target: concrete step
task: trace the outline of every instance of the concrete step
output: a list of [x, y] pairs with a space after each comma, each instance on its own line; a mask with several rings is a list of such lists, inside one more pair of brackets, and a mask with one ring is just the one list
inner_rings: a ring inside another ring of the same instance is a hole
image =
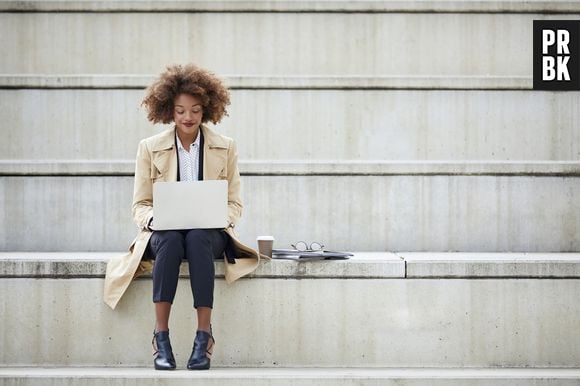
[[[242, 240], [253, 245], [257, 235], [268, 234], [275, 236], [277, 245], [285, 247], [299, 240], [320, 241], [332, 249], [490, 252], [503, 251], [539, 252], [544, 251], [577, 251], [580, 247], [580, 235], [573, 230], [580, 229], [580, 196], [574, 193], [580, 189], [580, 180], [572, 174], [564, 173], [545, 176], [509, 174], [482, 175], [433, 173], [389, 174], [395, 167], [387, 165], [385, 174], [365, 172], [367, 166], [363, 164], [361, 169], [351, 166], [350, 172], [319, 174], [297, 169], [297, 173], [243, 175], [242, 188], [245, 207], [242, 219], [238, 227]], [[0, 176], [0, 200], [4, 203], [0, 218], [0, 250], [9, 251], [41, 250], [46, 251], [123, 251], [135, 235], [136, 230], [131, 217], [132, 177], [126, 176]]]
[[345, 0], [322, 1], [318, 0], [284, 1], [250, 0], [237, 1], [223, 0], [187, 0], [175, 1], [171, 0], [151, 1], [128, 1], [120, 0], [112, 2], [90, 2], [69, 0], [65, 2], [52, 0], [32, 1], [19, 1], [1, 0], [0, 5], [0, 11], [9, 12], [144, 12], [174, 12], [183, 11], [210, 12], [281, 12], [288, 13], [292, 12], [329, 13], [343, 12], [356, 13], [429, 12], [457, 12], [518, 13], [580, 13], [580, 4], [576, 1], [566, 1], [558, 0], [546, 1], [536, 0], [532, 1], [520, 0], [457, 0], [453, 1], [443, 0], [424, 0], [416, 2], [404, 2], [396, 0], [361, 0], [356, 2]]
[[404, 368], [400, 369], [378, 368], [355, 369], [351, 368], [290, 368], [286, 369], [272, 368], [245, 368], [233, 369], [219, 368], [204, 372], [179, 371], [167, 372], [157, 372], [148, 368], [116, 368], [71, 367], [67, 368], [0, 368], [0, 379], [5, 386], [33, 386], [50, 384], [56, 386], [74, 386], [143, 385], [205, 385], [267, 386], [276, 385], [323, 385], [438, 386], [503, 386], [552, 385], [556, 386], [577, 385], [580, 379], [580, 370], [576, 368], [572, 369], [454, 369], [442, 368], [426, 369]]
[[[188, 62], [194, 60], [220, 74], [234, 73], [280, 75], [447, 75], [531, 76], [532, 72], [532, 27], [534, 19], [575, 19], [575, 14], [551, 14], [548, 8], [545, 13], [424, 13], [418, 12], [372, 13], [329, 12], [325, 13], [297, 12], [70, 12], [0, 12], [0, 73], [13, 74], [43, 73], [52, 74], [110, 73], [115, 74], [139, 73], [157, 74], [170, 62]], [[188, 31], [186, 48], [174, 38], [184, 31]]]
[[[580, 324], [580, 254], [424, 254], [358, 253], [351, 260], [302, 262], [279, 260], [264, 263], [255, 274], [229, 286], [223, 280], [223, 263], [217, 262], [216, 298], [213, 321], [217, 343], [213, 361], [215, 367], [510, 367], [578, 367], [580, 337], [574, 333]], [[150, 277], [135, 281], [114, 312], [102, 303], [104, 263], [111, 254], [101, 253], [52, 254], [38, 253], [23, 254], [5, 253], [0, 256], [0, 291], [4, 298], [0, 319], [4, 333], [0, 335], [0, 362], [7, 366], [150, 366], [153, 319]], [[170, 327], [175, 355], [181, 366], [190, 354], [195, 322], [186, 270], [183, 265]], [[453, 268], [441, 269], [442, 262]]]
[[[580, 120], [580, 92], [556, 93], [537, 93], [521, 90], [335, 90], [246, 89], [233, 91], [230, 114], [216, 130], [236, 139], [241, 160], [286, 160], [290, 159], [335, 160], [580, 160], [580, 138], [577, 134], [577, 124]], [[143, 90], [17, 89], [0, 89], [0, 100], [11, 101], [0, 105], [0, 130], [9, 135], [10, 141], [0, 142], [0, 153], [3, 159], [35, 158], [40, 159], [133, 159], [139, 140], [159, 132], [163, 128], [150, 125], [139, 105], [143, 95]], [[46, 136], [37, 136], [37, 122], [42, 122]], [[37, 106], [33, 115], [21, 114], [31, 105]], [[253, 112], [257, 106], [269, 106], [258, 114]], [[20, 82], [17, 87], [25, 87], [35, 82]], [[86, 77], [84, 85], [90, 84], [92, 77]], [[10, 77], [4, 77], [5, 85], [10, 84]], [[71, 84], [76, 87], [80, 85], [69, 79]]]
[[[239, 90], [389, 90], [509, 90], [533, 90], [533, 78], [529, 76], [502, 76], [480, 75], [458, 76], [398, 76], [384, 75], [376, 76], [354, 75], [350, 76], [336, 75], [307, 75], [303, 76], [283, 75], [278, 76], [270, 75], [242, 75], [221, 75], [231, 90]], [[52, 89], [56, 90], [67, 89], [134, 89], [143, 90], [156, 79], [156, 75], [128, 74], [0, 74], [0, 89]]]
[[[576, 177], [580, 176], [580, 161], [430, 161], [410, 161], [350, 160], [343, 161], [333, 160], [285, 160], [281, 161], [267, 160], [242, 160], [238, 164], [241, 176], [355, 176], [409, 176], [413, 175], [430, 176], [511, 176]], [[135, 163], [133, 159], [121, 160], [106, 160], [74, 159], [62, 160], [40, 159], [22, 159], [12, 160], [0, 159], [0, 176], [134, 176]]]

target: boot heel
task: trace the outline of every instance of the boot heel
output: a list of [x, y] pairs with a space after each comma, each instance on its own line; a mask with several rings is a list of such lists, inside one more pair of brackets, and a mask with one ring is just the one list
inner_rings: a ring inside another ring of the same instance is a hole
[[208, 342], [208, 346], [206, 351], [206, 355], [210, 360], [211, 358], [213, 353], [213, 349], [215, 345], [215, 340], [213, 334], [212, 327], [210, 324], [210, 334]]
[[206, 352], [206, 356], [210, 359], [212, 358], [213, 350], [215, 343], [215, 341], [212, 335], [211, 334], [208, 342], [208, 346]]

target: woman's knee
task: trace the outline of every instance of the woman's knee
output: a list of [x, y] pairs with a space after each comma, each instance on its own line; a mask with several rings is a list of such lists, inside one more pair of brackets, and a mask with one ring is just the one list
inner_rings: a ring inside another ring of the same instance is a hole
[[186, 245], [197, 245], [195, 246], [204, 245], [210, 245], [211, 241], [211, 234], [212, 230], [204, 229], [193, 229], [188, 231], [185, 237]]
[[153, 232], [151, 243], [152, 243], [153, 251], [156, 256], [156, 258], [168, 256], [169, 258], [174, 257], [179, 259], [183, 258], [184, 250], [184, 239], [182, 234], [178, 231], [164, 231], [160, 232]]
[[153, 242], [157, 246], [164, 244], [183, 244], [183, 236], [179, 231], [169, 230], [167, 231], [155, 231], [151, 237]]

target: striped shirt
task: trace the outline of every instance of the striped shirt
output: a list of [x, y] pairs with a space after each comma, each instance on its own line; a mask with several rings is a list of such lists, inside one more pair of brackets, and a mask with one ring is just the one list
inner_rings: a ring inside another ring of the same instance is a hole
[[177, 145], [178, 149], [179, 161], [180, 181], [198, 181], [199, 163], [200, 136], [198, 131], [198, 135], [195, 141], [190, 146], [189, 151], [186, 151], [176, 133], [176, 137]]

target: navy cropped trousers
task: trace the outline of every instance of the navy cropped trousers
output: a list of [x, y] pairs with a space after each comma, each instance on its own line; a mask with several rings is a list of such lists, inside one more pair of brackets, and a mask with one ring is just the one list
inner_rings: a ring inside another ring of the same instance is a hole
[[155, 257], [153, 272], [153, 302], [173, 302], [176, 292], [179, 274], [180, 266], [184, 259], [188, 260], [191, 288], [194, 300], [194, 307], [213, 307], [214, 281], [215, 274], [214, 259], [222, 257], [226, 246], [228, 236], [222, 229], [192, 229], [194, 230], [162, 231], [153, 231], [149, 244], [151, 251]]

